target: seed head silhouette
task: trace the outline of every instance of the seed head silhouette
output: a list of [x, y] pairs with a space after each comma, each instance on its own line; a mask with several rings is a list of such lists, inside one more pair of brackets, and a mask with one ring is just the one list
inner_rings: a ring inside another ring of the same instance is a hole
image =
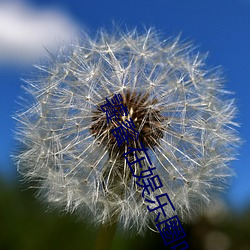
[[[25, 148], [16, 158], [18, 170], [26, 179], [35, 181], [38, 194], [42, 200], [64, 211], [75, 212], [87, 217], [97, 224], [117, 220], [122, 229], [134, 228], [138, 232], [142, 232], [148, 227], [152, 226], [158, 212], [149, 212], [147, 208], [148, 204], [142, 196], [142, 188], [138, 186], [123, 155], [129, 149], [125, 143], [119, 147], [111, 131], [118, 126], [115, 121], [107, 122], [106, 115], [101, 109], [107, 98], [111, 98], [116, 94], [120, 94], [139, 135], [138, 140], [130, 141], [131, 147], [139, 147], [142, 142], [151, 160], [155, 173], [160, 176], [163, 186], [154, 192], [144, 193], [146, 198], [153, 200], [157, 194], [168, 193], [181, 221], [189, 221], [216, 202], [217, 192], [223, 190], [233, 173], [228, 163], [235, 158], [235, 149], [239, 141], [234, 120], [236, 109], [230, 93], [223, 89], [223, 79], [218, 69], [206, 69], [204, 62], [205, 56], [196, 52], [192, 44], [179, 42], [179, 38], [162, 40], [160, 35], [154, 29], [148, 29], [143, 35], [135, 30], [124, 32], [120, 31], [112, 34], [102, 30], [94, 39], [83, 33], [80, 42], [63, 49], [44, 66], [39, 65], [39, 75], [31, 80], [26, 80], [25, 88], [31, 98], [24, 108], [15, 115], [19, 127], [17, 131], [18, 139]], [[164, 210], [169, 217], [174, 215], [171, 206], [165, 206]], [[133, 167], [135, 172], [141, 171], [137, 162]], [[148, 167], [149, 163], [145, 160], [143, 166]], [[129, 155], [132, 162], [135, 155]]]

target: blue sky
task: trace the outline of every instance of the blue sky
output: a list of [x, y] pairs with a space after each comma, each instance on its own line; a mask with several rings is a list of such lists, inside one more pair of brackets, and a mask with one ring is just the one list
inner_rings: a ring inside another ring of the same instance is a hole
[[209, 52], [207, 63], [210, 67], [221, 65], [224, 69], [226, 81], [225, 88], [234, 92], [239, 112], [237, 120], [241, 125], [239, 132], [244, 142], [239, 151], [238, 161], [231, 163], [237, 174], [236, 178], [232, 179], [232, 184], [226, 197], [232, 207], [241, 208], [250, 203], [250, 163], [249, 159], [250, 149], [250, 134], [249, 130], [250, 118], [249, 104], [250, 98], [250, 4], [250, 0], [129, 0], [123, 1], [115, 0], [67, 1], [32, 0], [28, 1], [8, 1], [8, 5], [1, 1], [0, 5], [0, 82], [1, 86], [0, 97], [1, 128], [0, 133], [1, 142], [0, 147], [0, 175], [9, 180], [16, 180], [15, 169], [11, 166], [10, 153], [15, 149], [15, 143], [13, 137], [13, 131], [15, 127], [15, 122], [11, 117], [18, 106], [16, 102], [22, 93], [21, 84], [21, 78], [29, 75], [29, 72], [34, 71], [30, 66], [46, 54], [43, 45], [47, 46], [53, 50], [58, 42], [55, 37], [59, 37], [63, 40], [70, 40], [78, 27], [86, 29], [92, 34], [100, 27], [111, 27], [112, 21], [118, 24], [125, 25], [132, 28], [136, 26], [140, 28], [153, 26], [167, 37], [181, 33], [182, 38], [193, 41], [201, 52]]

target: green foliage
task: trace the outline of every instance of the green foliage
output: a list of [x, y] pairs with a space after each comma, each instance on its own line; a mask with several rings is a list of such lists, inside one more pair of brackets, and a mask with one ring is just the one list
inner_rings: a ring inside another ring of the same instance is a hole
[[[7, 185], [0, 181], [0, 250], [51, 250], [59, 249], [64, 250], [81, 249], [92, 250], [94, 247], [98, 230], [77, 220], [75, 216], [69, 215], [60, 216], [57, 212], [46, 211], [46, 208], [42, 206], [40, 202], [33, 198], [34, 192], [21, 185]], [[187, 240], [191, 250], [245, 250], [250, 249], [249, 238], [250, 240], [250, 209], [246, 209], [244, 213], [240, 214], [230, 214], [223, 219], [218, 221], [209, 219], [205, 217], [201, 218], [193, 225], [183, 225], [187, 234]], [[138, 236], [124, 235], [118, 231], [115, 236], [111, 250], [159, 249], [171, 249], [168, 246], [164, 247], [163, 242], [159, 234], [151, 232], [148, 232], [144, 237]], [[19, 187], [22, 186], [22, 191]]]

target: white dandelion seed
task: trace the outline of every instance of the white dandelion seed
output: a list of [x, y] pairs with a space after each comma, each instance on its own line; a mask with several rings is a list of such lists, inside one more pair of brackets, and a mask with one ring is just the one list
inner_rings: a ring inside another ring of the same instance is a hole
[[[116, 218], [123, 229], [134, 228], [141, 233], [145, 228], [153, 225], [158, 212], [149, 212], [140, 187], [135, 184], [136, 178], [132, 177], [131, 172], [122, 154], [128, 151], [126, 146], [119, 147], [110, 130], [116, 126], [114, 122], [107, 124], [106, 115], [100, 109], [100, 105], [115, 94], [121, 94], [140, 135], [139, 140], [130, 142], [135, 148], [141, 141], [147, 149], [155, 171], [161, 179], [163, 187], [144, 196], [152, 200], [159, 194], [167, 193], [175, 207], [181, 221], [188, 221], [214, 203], [216, 191], [222, 191], [233, 172], [228, 165], [235, 155], [235, 148], [240, 140], [234, 127], [238, 125], [233, 121], [236, 111], [234, 103], [228, 92], [223, 90], [222, 79], [217, 70], [206, 70], [204, 63], [204, 57], [195, 52], [191, 44], [181, 44], [178, 38], [161, 41], [158, 34], [150, 28], [145, 34], [140, 34], [135, 30], [130, 32], [110, 34], [104, 31], [99, 32], [95, 40], [85, 34], [79, 43], [70, 46], [64, 50], [46, 66], [37, 66], [41, 73], [35, 80], [28, 80], [25, 88], [32, 98], [32, 102], [15, 116], [19, 123], [18, 138], [25, 149], [16, 158], [19, 172], [28, 180], [36, 180], [38, 193], [44, 201], [68, 212], [77, 212], [90, 218], [97, 223], [106, 223]], [[171, 206], [165, 206], [164, 209], [169, 217], [174, 215]], [[135, 163], [134, 169], [138, 174], [139, 166]], [[131, 160], [135, 157], [130, 155]], [[148, 164], [145, 160], [144, 165]]]

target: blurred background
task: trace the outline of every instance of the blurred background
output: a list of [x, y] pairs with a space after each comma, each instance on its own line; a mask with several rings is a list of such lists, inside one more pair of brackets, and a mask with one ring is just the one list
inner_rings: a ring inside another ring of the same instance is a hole
[[[239, 111], [237, 120], [241, 125], [239, 132], [244, 142], [239, 151], [238, 159], [230, 164], [238, 176], [232, 179], [230, 187], [222, 197], [222, 201], [212, 210], [192, 223], [184, 225], [190, 249], [199, 250], [250, 250], [250, 169], [249, 160], [250, 146], [249, 142], [250, 136], [249, 128], [250, 122], [249, 100], [250, 80], [250, 0], [128, 0], [124, 1], [116, 0], [84, 0], [80, 1], [52, 0], [6, 1], [0, 0], [0, 129], [0, 250], [79, 249], [92, 250], [95, 242], [98, 230], [78, 220], [72, 215], [62, 215], [57, 212], [47, 211], [46, 207], [34, 198], [34, 191], [30, 190], [26, 184], [22, 182], [11, 160], [10, 155], [17, 150], [14, 138], [15, 121], [11, 118], [14, 112], [20, 108], [17, 97], [22, 96], [22, 78], [28, 78], [31, 73], [36, 71], [32, 65], [40, 63], [47, 55], [46, 48], [54, 54], [61, 43], [71, 43], [81, 28], [94, 36], [97, 29], [103, 27], [108, 29], [112, 27], [112, 22], [123, 27], [133, 28], [137, 26], [139, 30], [152, 26], [161, 31], [164, 37], [175, 36], [181, 34], [182, 39], [193, 41], [200, 51], [205, 53], [209, 51], [207, 62], [208, 66], [212, 67], [221, 65], [225, 73], [225, 88], [234, 92], [236, 101]], [[165, 247], [159, 233], [148, 232], [145, 237], [133, 236], [117, 232], [112, 245], [112, 250], [119, 249], [170, 249], [170, 247]]]

